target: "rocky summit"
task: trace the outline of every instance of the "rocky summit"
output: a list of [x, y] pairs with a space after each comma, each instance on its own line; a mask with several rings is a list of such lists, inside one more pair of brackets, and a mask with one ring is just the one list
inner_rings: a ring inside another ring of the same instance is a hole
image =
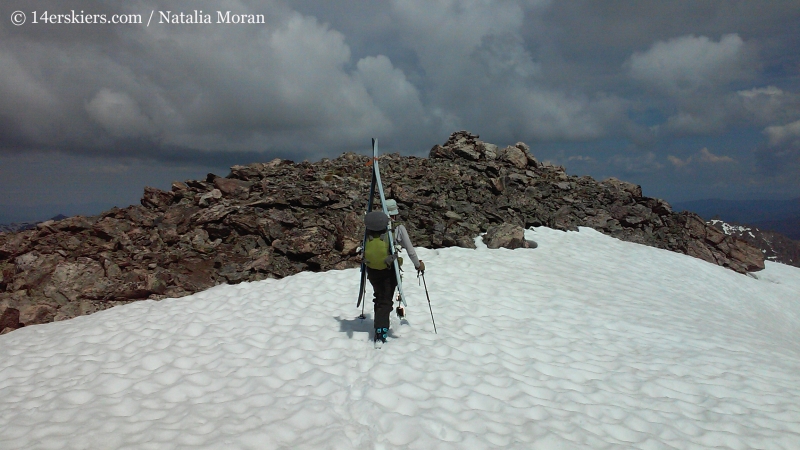
[[[226, 178], [209, 173], [206, 179], [173, 183], [170, 192], [146, 187], [140, 205], [112, 209], [92, 218], [79, 216], [39, 223], [34, 230], [0, 234], [0, 331], [8, 332], [21, 326], [70, 318], [136, 300], [184, 296], [220, 284], [284, 277], [304, 270], [321, 271], [359, 266], [358, 248], [363, 235], [363, 220], [371, 174], [371, 157], [350, 153], [313, 163], [282, 160], [233, 167]], [[579, 226], [590, 227], [617, 238], [682, 253], [743, 273], [764, 269], [764, 256], [755, 246], [712, 227], [694, 213], [674, 213], [664, 200], [642, 196], [642, 187], [612, 178], [604, 181], [567, 175], [562, 167], [539, 163], [524, 142], [503, 148], [479, 140], [479, 136], [459, 130], [442, 145], [435, 145], [427, 158], [382, 155], [380, 162], [386, 196], [398, 200], [400, 215], [415, 245], [431, 248], [454, 246], [474, 248], [474, 237], [497, 226], [546, 226], [561, 230], [577, 230]]]

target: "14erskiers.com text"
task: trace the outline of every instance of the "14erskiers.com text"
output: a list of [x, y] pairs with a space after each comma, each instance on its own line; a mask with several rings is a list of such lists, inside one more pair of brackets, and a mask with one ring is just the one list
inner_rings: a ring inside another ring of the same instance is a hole
[[[261, 14], [237, 14], [230, 11], [216, 11], [216, 21], [212, 21], [213, 15], [199, 10], [195, 10], [190, 13], [167, 11], [158, 11], [158, 24], [265, 24], [265, 16]], [[83, 11], [77, 13], [73, 10], [68, 14], [54, 14], [47, 11], [42, 12], [32, 11], [33, 24], [43, 23], [48, 24], [140, 24], [144, 23], [140, 14], [115, 14], [109, 18], [104, 14], [88, 14]], [[149, 26], [153, 14], [147, 22]]]

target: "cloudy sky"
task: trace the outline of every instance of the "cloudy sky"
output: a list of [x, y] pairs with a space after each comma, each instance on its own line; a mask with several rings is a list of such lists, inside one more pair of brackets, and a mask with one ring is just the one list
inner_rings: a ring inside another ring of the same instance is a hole
[[[456, 130], [466, 129], [499, 146], [525, 141], [539, 159], [566, 166], [569, 174], [619, 178], [641, 184], [646, 195], [674, 202], [708, 198], [787, 198], [800, 196], [800, 9], [798, 1], [552, 1], [536, 0], [246, 1], [171, 1], [3, 0], [0, 12], [0, 222], [43, 219], [56, 214], [95, 214], [110, 207], [137, 203], [146, 184], [167, 190], [173, 180], [204, 178], [209, 171], [226, 176], [231, 165], [282, 158], [313, 161], [351, 151], [368, 153], [372, 136], [379, 139], [382, 151], [422, 156]], [[218, 11], [232, 15], [261, 14], [265, 20], [258, 24], [218, 23]], [[123, 24], [70, 23], [73, 9], [79, 21], [91, 14], [141, 23]], [[210, 24], [164, 23], [194, 16], [196, 9]]]

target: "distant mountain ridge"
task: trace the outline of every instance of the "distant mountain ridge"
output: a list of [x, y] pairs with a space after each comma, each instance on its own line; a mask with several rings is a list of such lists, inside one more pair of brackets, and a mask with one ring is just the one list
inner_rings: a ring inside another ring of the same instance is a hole
[[800, 216], [785, 219], [760, 222], [754, 222], [753, 224], [757, 227], [763, 230], [768, 230], [782, 234], [796, 241], [800, 241]]
[[[16, 232], [33, 229], [40, 223], [44, 221], [40, 221], [38, 222], [14, 222], [6, 224], [0, 224], [0, 233], [7, 232]], [[58, 214], [50, 219], [48, 220], [59, 221], [68, 217], [62, 214]]]
[[733, 200], [711, 199], [672, 203], [674, 210], [689, 211], [695, 212], [706, 220], [716, 219], [735, 224], [747, 224], [760, 230], [780, 233], [794, 240], [800, 240], [800, 198], [786, 200]]

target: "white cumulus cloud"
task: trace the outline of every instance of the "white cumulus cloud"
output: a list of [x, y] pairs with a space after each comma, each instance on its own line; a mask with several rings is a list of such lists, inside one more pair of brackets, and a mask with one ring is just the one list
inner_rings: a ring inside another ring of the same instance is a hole
[[393, 131], [408, 129], [407, 127], [420, 126], [427, 122], [427, 114], [421, 101], [419, 92], [415, 86], [411, 84], [402, 70], [395, 68], [389, 58], [383, 55], [362, 58], [356, 65], [357, 70], [355, 74], [356, 79], [363, 85], [375, 104], [381, 112], [392, 124]]
[[719, 155], [713, 154], [706, 146], [698, 152], [684, 159], [671, 155], [668, 156], [668, 160], [677, 168], [683, 168], [701, 163], [710, 164], [733, 163], [737, 162], [732, 157], [724, 155]]
[[627, 63], [631, 77], [645, 84], [662, 90], [671, 94], [690, 94], [702, 88], [711, 88], [718, 84], [748, 77], [754, 69], [747, 46], [738, 34], [726, 34], [717, 42], [705, 36], [686, 35], [666, 41], [657, 42], [644, 52], [635, 52], [629, 59]]

